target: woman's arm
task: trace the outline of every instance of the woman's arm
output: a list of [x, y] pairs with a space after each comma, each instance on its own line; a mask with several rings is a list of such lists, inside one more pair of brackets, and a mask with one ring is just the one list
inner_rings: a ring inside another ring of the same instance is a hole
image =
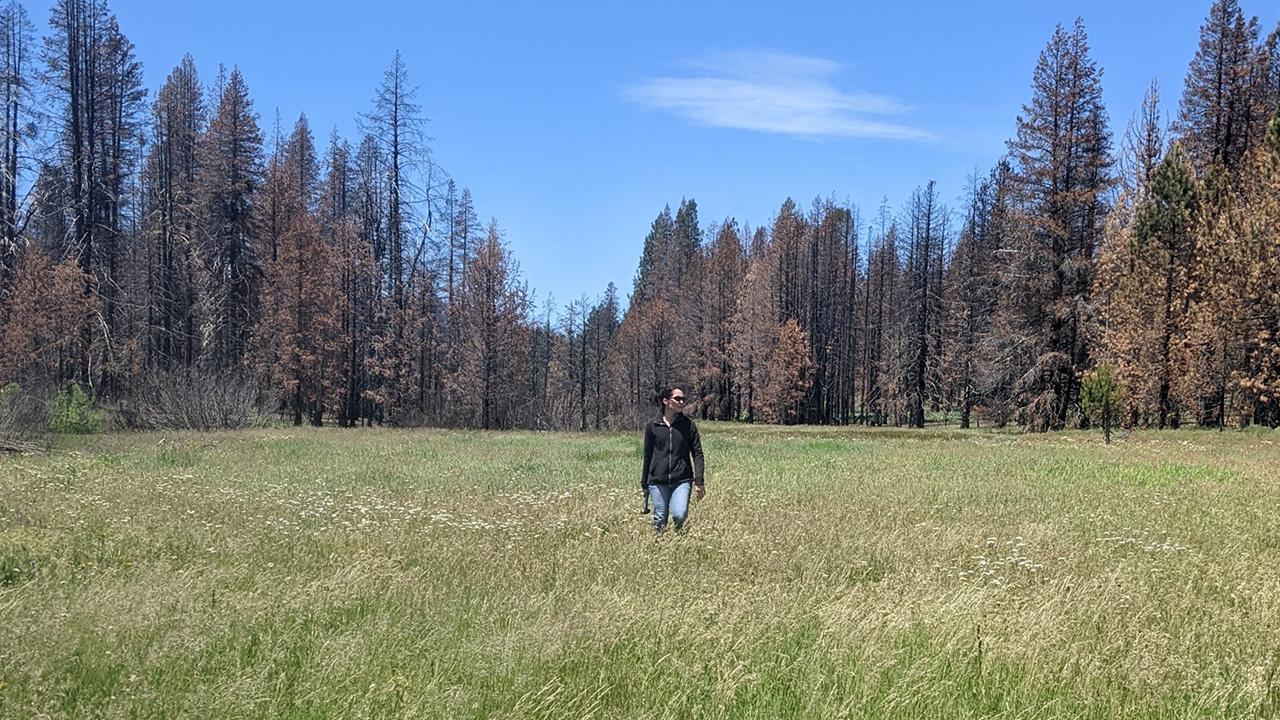
[[690, 419], [690, 442], [693, 459], [694, 469], [694, 484], [699, 487], [704, 486], [704, 456], [700, 437], [700, 433], [695, 423]]
[[648, 480], [654, 444], [651, 429], [651, 424], [646, 424], [644, 431], [643, 449], [643, 460], [641, 480], [640, 485], [642, 489], [648, 487]]

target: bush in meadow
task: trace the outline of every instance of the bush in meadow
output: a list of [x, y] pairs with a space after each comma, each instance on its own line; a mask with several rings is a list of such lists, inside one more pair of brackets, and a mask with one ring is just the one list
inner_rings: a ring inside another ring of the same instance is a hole
[[77, 385], [72, 385], [56, 394], [52, 402], [49, 424], [49, 430], [58, 434], [94, 434], [102, 431], [103, 424], [103, 412], [94, 409], [90, 397]]

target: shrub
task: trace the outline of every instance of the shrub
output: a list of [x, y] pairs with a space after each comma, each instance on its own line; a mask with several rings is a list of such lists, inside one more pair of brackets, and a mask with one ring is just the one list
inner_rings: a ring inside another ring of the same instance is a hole
[[49, 421], [47, 405], [24, 391], [17, 383], [10, 383], [0, 390], [0, 450], [25, 452], [38, 449], [37, 443], [47, 431]]
[[101, 432], [103, 424], [103, 413], [93, 408], [90, 398], [78, 385], [73, 385], [57, 393], [53, 399], [49, 420], [49, 429], [56, 434], [92, 434]]
[[141, 430], [199, 430], [236, 429], [264, 424], [259, 407], [261, 393], [259, 385], [243, 373], [188, 370], [153, 374], [137, 382], [130, 393], [114, 409], [112, 424], [122, 428]]

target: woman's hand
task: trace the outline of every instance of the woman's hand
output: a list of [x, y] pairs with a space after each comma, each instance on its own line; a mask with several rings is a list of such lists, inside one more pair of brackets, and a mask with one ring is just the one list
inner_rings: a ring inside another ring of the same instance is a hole
[[705, 486], [695, 486], [694, 491], [694, 497], [695, 501], [700, 501], [705, 495]]

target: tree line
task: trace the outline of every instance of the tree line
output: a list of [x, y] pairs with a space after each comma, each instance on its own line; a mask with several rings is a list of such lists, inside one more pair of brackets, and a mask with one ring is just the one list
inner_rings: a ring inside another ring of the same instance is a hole
[[593, 429], [630, 426], [644, 416], [661, 385], [682, 384], [699, 418], [774, 422], [923, 426], [932, 418], [1049, 430], [1084, 425], [1082, 377], [1104, 367], [1118, 384], [1125, 423], [1152, 427], [1280, 425], [1280, 27], [1265, 36], [1234, 0], [1217, 0], [1209, 10], [1173, 122], [1166, 122], [1155, 83], [1116, 146], [1102, 100], [1102, 70], [1091, 57], [1083, 22], [1055, 29], [1032, 71], [1031, 91], [1003, 157], [971, 179], [953, 207], [930, 180], [896, 210], [884, 202], [872, 216], [830, 198], [784, 202], [770, 222], [754, 228], [731, 217], [703, 224], [693, 198], [662, 210], [650, 226], [628, 298], [611, 285], [599, 297], [539, 306], [495, 222], [481, 224], [472, 196], [432, 160], [414, 84], [398, 52], [375, 91], [354, 143], [333, 133], [320, 149], [305, 116], [264, 133], [244, 77], [233, 67], [204, 86], [188, 56], [148, 99], [141, 67], [105, 0], [58, 0], [41, 41], [21, 4], [11, 1], [0, 10], [0, 90], [6, 111], [0, 137], [0, 384], [84, 388], [103, 405], [124, 405], [160, 386], [255, 386], [259, 403], [293, 422]]

